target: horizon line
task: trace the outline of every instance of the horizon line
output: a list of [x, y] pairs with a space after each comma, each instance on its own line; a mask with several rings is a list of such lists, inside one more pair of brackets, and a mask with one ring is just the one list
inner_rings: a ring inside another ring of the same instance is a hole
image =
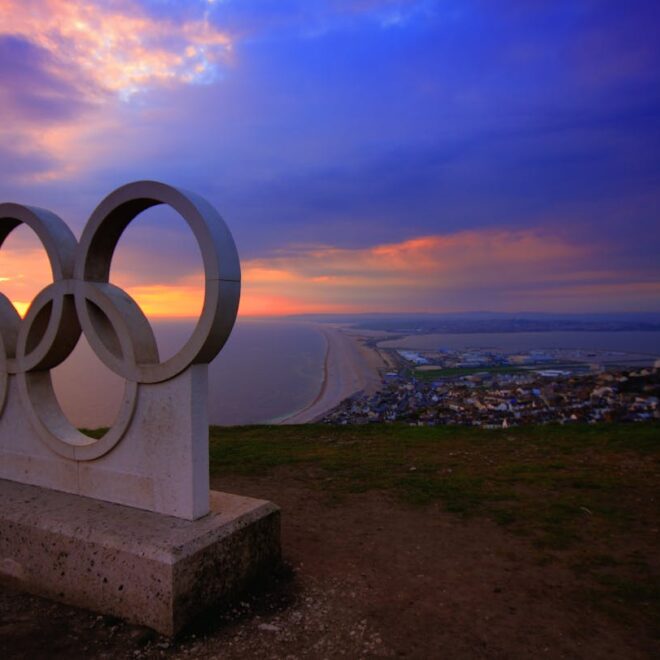
[[[416, 311], [396, 312], [385, 311], [373, 312], [312, 312], [269, 314], [238, 314], [237, 320], [245, 319], [254, 320], [277, 320], [275, 319], [322, 317], [328, 318], [339, 317], [363, 317], [386, 316], [413, 317], [454, 316], [469, 315], [482, 315], [505, 316], [511, 317], [528, 315], [541, 316], [564, 316], [579, 317], [614, 316], [656, 316], [660, 317], [660, 310], [617, 311], [577, 312], [564, 311], [560, 312], [551, 312], [523, 310], [511, 311], [471, 310], [463, 311], [441, 312]], [[199, 316], [181, 316], [154, 315], [150, 317], [155, 320], [180, 321], [196, 321]]]

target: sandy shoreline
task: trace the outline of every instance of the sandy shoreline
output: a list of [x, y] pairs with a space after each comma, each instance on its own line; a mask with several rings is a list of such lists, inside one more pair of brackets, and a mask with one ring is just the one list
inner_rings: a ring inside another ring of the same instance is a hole
[[279, 421], [280, 424], [299, 424], [311, 422], [321, 417], [346, 398], [360, 391], [371, 392], [376, 391], [381, 385], [381, 370], [384, 364], [376, 352], [362, 344], [357, 336], [348, 334], [337, 327], [324, 324], [316, 327], [324, 335], [326, 342], [326, 349], [323, 380], [319, 393], [307, 407]]

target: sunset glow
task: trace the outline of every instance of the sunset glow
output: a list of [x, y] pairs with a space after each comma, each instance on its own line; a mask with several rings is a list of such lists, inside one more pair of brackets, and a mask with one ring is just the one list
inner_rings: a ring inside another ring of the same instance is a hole
[[[628, 298], [631, 307], [649, 305], [660, 296], [660, 283], [639, 273], [626, 274], [628, 281], [619, 281], [608, 271], [590, 267], [598, 256], [595, 251], [540, 232], [489, 230], [421, 237], [367, 248], [297, 247], [284, 255], [244, 260], [240, 314], [244, 316], [272, 316], [314, 313], [413, 312], [422, 309], [450, 312], [462, 311], [487, 296], [501, 311], [515, 311], [521, 300], [529, 305], [542, 304], [545, 309], [556, 311], [563, 309], [597, 311], [617, 296]], [[203, 273], [196, 268], [181, 278], [162, 282], [145, 282], [139, 273], [119, 271], [115, 283], [123, 287], [150, 318], [193, 318], [199, 315], [203, 300]], [[26, 300], [28, 293], [36, 294], [50, 275], [46, 258], [37, 251], [2, 250], [0, 276], [23, 267], [20, 276], [3, 276], [2, 289], [12, 300]], [[29, 302], [14, 302], [22, 314]]]
[[[1, 0], [0, 5], [0, 23], [6, 33], [23, 36], [52, 57], [52, 66], [68, 69], [71, 83], [82, 88], [91, 98], [102, 98], [105, 92], [116, 92], [125, 99], [151, 85], [175, 82], [192, 83], [212, 78], [218, 62], [228, 59], [232, 43], [230, 37], [212, 26], [204, 17], [194, 20], [160, 20], [149, 16], [137, 3], [125, 1], [111, 3], [107, 6], [67, 0]], [[77, 79], [82, 72], [84, 80]]]
[[[641, 2], [623, 10], [607, 3], [533, 3], [529, 5], [397, 0], [327, 3], [319, 0], [159, 2], [119, 0], [0, 0], [0, 99], [4, 113], [0, 128], [0, 198], [52, 208], [79, 236], [88, 214], [109, 191], [131, 179], [161, 179], [200, 193], [219, 209], [235, 236], [244, 269], [241, 315], [394, 311], [656, 311], [660, 309], [660, 234], [658, 212], [660, 47], [651, 27], [658, 15], [653, 3]], [[181, 248], [184, 228], [165, 220], [139, 235], [112, 275], [152, 317], [195, 317], [202, 306], [203, 282], [198, 256]], [[49, 268], [38, 245], [9, 241], [0, 254], [0, 286], [21, 312], [50, 278]]]

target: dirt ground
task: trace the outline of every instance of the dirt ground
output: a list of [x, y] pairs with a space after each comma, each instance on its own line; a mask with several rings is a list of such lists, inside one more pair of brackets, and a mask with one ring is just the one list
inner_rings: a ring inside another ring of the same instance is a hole
[[[292, 466], [264, 476], [229, 476], [212, 485], [218, 489], [272, 499], [283, 508], [283, 550], [288, 567], [258, 594], [224, 611], [217, 611], [176, 640], [167, 640], [144, 628], [8, 590], [0, 590], [0, 658], [145, 658], [168, 657], [231, 658], [357, 658], [380, 657], [437, 658], [660, 658], [660, 636], [632, 614], [628, 617], [613, 616], [584, 595], [588, 592], [566, 558], [559, 562], [533, 548], [528, 539], [516, 536], [486, 519], [467, 519], [445, 512], [440, 504], [415, 509], [376, 493], [353, 494], [331, 504], [322, 489], [311, 492]], [[637, 551], [631, 538], [630, 554]]]

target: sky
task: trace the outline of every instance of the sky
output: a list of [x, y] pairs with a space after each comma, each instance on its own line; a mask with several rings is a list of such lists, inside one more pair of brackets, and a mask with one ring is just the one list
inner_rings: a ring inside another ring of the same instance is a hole
[[[480, 0], [0, 0], [0, 199], [45, 207], [61, 216], [78, 237], [93, 208], [113, 189], [131, 180], [156, 179], [192, 190], [212, 201], [234, 233], [244, 272], [241, 315], [388, 312], [659, 312], [660, 303], [660, 3], [642, 0]], [[203, 277], [198, 249], [184, 222], [168, 209], [153, 209], [135, 219], [121, 239], [112, 267], [112, 281], [127, 290], [151, 317], [194, 316], [201, 306]], [[13, 233], [0, 251], [0, 284], [21, 312], [51, 277], [42, 247], [24, 226]]]

